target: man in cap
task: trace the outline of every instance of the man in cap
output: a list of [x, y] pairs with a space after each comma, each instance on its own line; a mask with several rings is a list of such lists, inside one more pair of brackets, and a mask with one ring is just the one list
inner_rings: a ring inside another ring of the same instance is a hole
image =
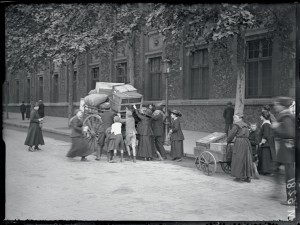
[[152, 115], [153, 123], [152, 122], [153, 127], [154, 139], [157, 150], [160, 154], [161, 158], [160, 156], [161, 161], [163, 156], [164, 159], [167, 159], [165, 149], [163, 145], [164, 139], [164, 125], [163, 121], [164, 119], [164, 115], [162, 111], [162, 106], [156, 106], [156, 110], [154, 111]]
[[22, 120], [25, 120], [25, 117], [26, 107], [24, 103], [24, 101], [22, 101], [22, 104], [20, 106], [20, 111], [22, 115]]
[[[289, 109], [292, 103], [292, 99], [288, 97], [277, 97], [274, 102], [274, 110], [278, 113], [277, 122], [274, 122], [270, 125], [273, 129], [275, 138], [279, 141], [279, 148], [277, 154], [277, 159], [278, 165], [276, 166], [284, 165], [285, 169], [286, 192], [287, 196], [287, 200], [280, 203], [286, 205], [295, 205], [295, 194], [296, 190], [295, 187], [296, 183], [295, 178], [295, 147], [294, 143], [295, 135], [295, 117]], [[274, 177], [279, 184], [279, 178], [278, 169], [277, 169]], [[278, 196], [278, 188], [276, 190], [274, 197]]]
[[223, 113], [223, 117], [225, 120], [225, 132], [228, 137], [228, 132], [231, 128], [232, 129], [233, 120], [234, 110], [232, 106], [232, 102], [229, 101], [227, 104], [227, 106], [224, 110]]

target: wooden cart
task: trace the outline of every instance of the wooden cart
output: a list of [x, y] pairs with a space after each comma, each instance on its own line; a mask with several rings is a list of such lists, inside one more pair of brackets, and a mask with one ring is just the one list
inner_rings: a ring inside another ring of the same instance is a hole
[[226, 145], [226, 147], [225, 152], [221, 152], [217, 154], [215, 151], [211, 151], [210, 149], [200, 152], [198, 156], [196, 157], [195, 162], [195, 166], [205, 174], [209, 176], [214, 174], [217, 168], [217, 163], [219, 163], [222, 169], [226, 174], [230, 174], [231, 172], [232, 147], [233, 145], [234, 144], [230, 143]]

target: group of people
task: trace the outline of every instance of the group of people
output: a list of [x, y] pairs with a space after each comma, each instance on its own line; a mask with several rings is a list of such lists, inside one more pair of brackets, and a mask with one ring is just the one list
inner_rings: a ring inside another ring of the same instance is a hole
[[[295, 132], [295, 117], [290, 108], [293, 102], [291, 98], [287, 97], [277, 97], [274, 102], [274, 109], [277, 115], [276, 118], [270, 111], [271, 109], [269, 105], [264, 106], [260, 114], [261, 125], [259, 130], [256, 123], [250, 123], [246, 121], [243, 121], [243, 115], [238, 113], [234, 114], [232, 128], [228, 130], [227, 143], [233, 143], [232, 151], [231, 174], [236, 182], [251, 182], [251, 177], [259, 179], [259, 174], [273, 176], [278, 184], [279, 176], [279, 167], [283, 165], [285, 170], [285, 176], [287, 200], [283, 201], [282, 204], [287, 205], [293, 205], [295, 200], [295, 172], [295, 148], [294, 144]], [[276, 198], [279, 196], [277, 187], [272, 197]], [[229, 110], [228, 111], [223, 115], [226, 116]]]
[[[136, 162], [137, 157], [145, 161], [150, 161], [156, 158], [160, 160], [168, 159], [164, 148], [165, 126], [164, 122], [166, 118], [163, 105], [149, 105], [148, 108], [142, 106], [139, 110], [134, 104], [130, 109], [126, 108], [125, 118], [122, 118], [120, 113], [116, 113], [110, 109], [110, 104], [108, 102], [101, 107], [105, 110], [99, 114], [102, 120], [102, 124], [97, 132], [97, 137], [98, 145], [96, 151], [96, 160], [100, 160], [103, 150], [106, 150], [108, 157], [108, 161], [112, 163], [116, 162], [116, 157], [119, 151], [120, 155], [120, 162], [124, 162], [124, 151], [127, 151], [129, 160]], [[89, 133], [88, 127], [84, 127], [82, 122], [83, 112], [78, 109], [74, 112], [75, 116], [69, 121], [72, 128], [71, 139], [72, 137], [72, 144], [71, 148], [67, 154], [67, 158], [80, 157], [82, 161], [87, 161], [86, 157], [94, 152], [89, 146], [86, 135], [95, 135]], [[181, 161], [184, 153], [183, 146], [184, 137], [180, 125], [179, 117], [183, 115], [177, 110], [172, 110], [168, 113], [171, 115], [171, 122], [168, 134], [171, 144], [171, 154], [172, 160]], [[125, 126], [125, 130], [121, 128]]]

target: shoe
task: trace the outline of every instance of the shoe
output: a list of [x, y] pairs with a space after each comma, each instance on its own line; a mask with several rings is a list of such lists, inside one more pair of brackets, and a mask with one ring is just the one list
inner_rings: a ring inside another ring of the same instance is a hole
[[29, 146], [28, 151], [32, 152], [36, 152], [35, 151], [31, 146], [30, 148]]
[[250, 178], [246, 178], [245, 180], [244, 178], [244, 182], [251, 183], [251, 179]]
[[172, 158], [172, 161], [174, 161], [178, 158]]
[[81, 161], [89, 161], [84, 157], [83, 158], [82, 156]]
[[116, 163], [116, 161], [114, 160], [109, 160], [109, 163]]
[[180, 158], [175, 161], [180, 162], [183, 160]]
[[36, 150], [43, 150], [38, 147], [33, 148]]
[[100, 158], [95, 158], [95, 160], [100, 161]]
[[234, 178], [233, 181], [238, 182], [244, 182], [239, 178]]

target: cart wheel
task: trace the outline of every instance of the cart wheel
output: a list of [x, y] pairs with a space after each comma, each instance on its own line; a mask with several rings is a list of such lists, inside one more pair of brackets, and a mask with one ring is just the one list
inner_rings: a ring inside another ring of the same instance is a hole
[[216, 170], [216, 160], [212, 153], [208, 152], [209, 151], [204, 151], [204, 152], [200, 154], [199, 159], [200, 157], [200, 165], [201, 169], [205, 174], [209, 176], [214, 174]]
[[195, 160], [195, 165], [197, 169], [201, 170], [201, 168], [199, 156], [197, 156]]
[[102, 125], [102, 120], [100, 116], [95, 114], [93, 114], [88, 116], [84, 119], [83, 124], [84, 126], [88, 126], [89, 129], [86, 135], [88, 140], [88, 143], [90, 147], [94, 152], [97, 150], [98, 144], [98, 140], [99, 130]]
[[229, 161], [227, 162], [222, 162], [220, 163], [221, 165], [222, 170], [227, 174], [231, 174], [231, 162]]

